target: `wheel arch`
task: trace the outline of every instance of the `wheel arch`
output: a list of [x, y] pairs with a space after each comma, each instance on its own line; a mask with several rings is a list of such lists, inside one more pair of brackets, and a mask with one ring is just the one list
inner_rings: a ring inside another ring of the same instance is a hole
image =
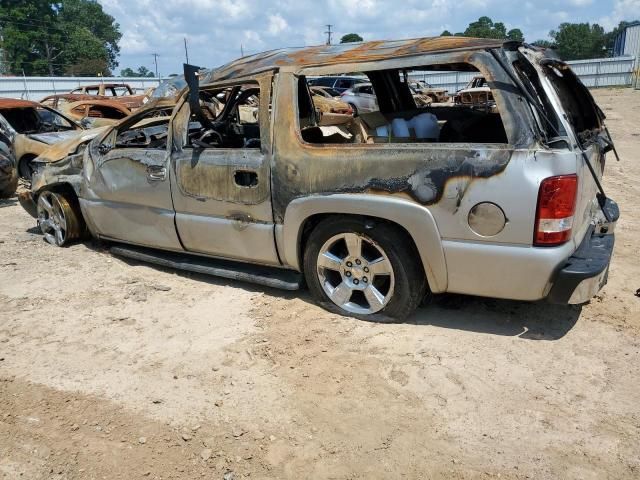
[[21, 171], [23, 167], [26, 162], [30, 162], [38, 157], [38, 155], [33, 153], [24, 153], [16, 162], [16, 168], [19, 175], [20, 177], [21, 175]]
[[76, 189], [72, 183], [63, 181], [44, 185], [31, 194], [36, 202], [38, 197], [43, 191], [51, 191], [57, 193], [68, 195], [70, 199], [72, 199], [78, 203], [78, 193]]
[[447, 285], [446, 263], [439, 232], [431, 212], [426, 208], [408, 200], [397, 197], [373, 195], [335, 194], [323, 196], [314, 196], [296, 199], [290, 203], [286, 210], [283, 224], [276, 231], [276, 238], [281, 258], [284, 264], [299, 271], [302, 269], [301, 257], [303, 253], [305, 237], [319, 221], [333, 215], [344, 215], [363, 216], [384, 221], [397, 226], [406, 233], [413, 242], [419, 255], [432, 292], [437, 293], [446, 291]]

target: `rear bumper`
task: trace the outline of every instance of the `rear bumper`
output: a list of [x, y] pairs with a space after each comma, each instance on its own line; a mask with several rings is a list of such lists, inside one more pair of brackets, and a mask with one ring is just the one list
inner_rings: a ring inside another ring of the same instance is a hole
[[551, 289], [547, 298], [551, 303], [564, 304], [580, 304], [588, 302], [607, 283], [609, 266], [613, 251], [615, 240], [614, 234], [604, 234], [596, 233], [592, 227], [574, 254], [569, 257], [561, 269], [557, 272]]

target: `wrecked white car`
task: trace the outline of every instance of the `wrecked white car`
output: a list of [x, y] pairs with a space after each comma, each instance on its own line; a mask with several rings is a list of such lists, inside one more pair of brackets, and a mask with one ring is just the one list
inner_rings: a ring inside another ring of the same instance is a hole
[[[367, 318], [406, 318], [426, 296], [447, 292], [532, 301], [546, 298], [559, 303], [585, 303], [606, 283], [619, 210], [600, 185], [606, 154], [614, 148], [599, 107], [568, 66], [543, 51], [521, 44], [485, 39], [441, 37], [280, 50], [246, 57], [209, 72], [185, 65], [186, 88], [178, 97], [171, 117], [160, 116], [149, 107], [96, 136], [86, 147], [63, 160], [38, 166], [31, 194], [20, 198], [52, 244], [63, 246], [80, 237], [85, 228], [95, 237], [114, 243], [111, 252], [138, 260], [293, 290], [306, 284], [319, 303], [332, 311]], [[363, 71], [376, 93], [377, 109], [336, 125], [326, 125], [314, 103], [306, 78]], [[482, 110], [466, 104], [440, 103], [416, 106], [409, 80], [433, 71], [472, 72], [485, 78], [497, 108]], [[257, 114], [250, 118], [240, 116], [240, 108], [257, 100]], [[214, 113], [206, 106], [225, 91], [223, 108]]]

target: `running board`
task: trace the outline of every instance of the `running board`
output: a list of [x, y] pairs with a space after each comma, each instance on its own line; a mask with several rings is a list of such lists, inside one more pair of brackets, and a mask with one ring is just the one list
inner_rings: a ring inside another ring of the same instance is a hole
[[290, 270], [218, 259], [214, 259], [181, 253], [168, 252], [126, 245], [118, 245], [110, 248], [110, 252], [115, 255], [176, 269], [252, 283], [274, 288], [288, 290], [297, 290], [301, 288], [303, 278], [300, 273]]

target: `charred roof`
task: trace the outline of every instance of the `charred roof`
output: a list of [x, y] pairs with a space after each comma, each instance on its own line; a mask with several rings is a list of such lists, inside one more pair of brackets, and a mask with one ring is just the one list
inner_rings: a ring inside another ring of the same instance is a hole
[[502, 47], [504, 40], [447, 36], [389, 41], [375, 41], [334, 45], [326, 45], [298, 48], [288, 48], [273, 50], [241, 58], [211, 71], [207, 73], [207, 80], [213, 81], [252, 75], [264, 71], [272, 70], [284, 67], [304, 67], [356, 63], [422, 55], [434, 53], [444, 53], [459, 50], [473, 50]]
[[0, 98], [0, 109], [26, 108], [31, 108], [40, 106], [38, 103], [26, 100], [18, 99], [4, 98]]

